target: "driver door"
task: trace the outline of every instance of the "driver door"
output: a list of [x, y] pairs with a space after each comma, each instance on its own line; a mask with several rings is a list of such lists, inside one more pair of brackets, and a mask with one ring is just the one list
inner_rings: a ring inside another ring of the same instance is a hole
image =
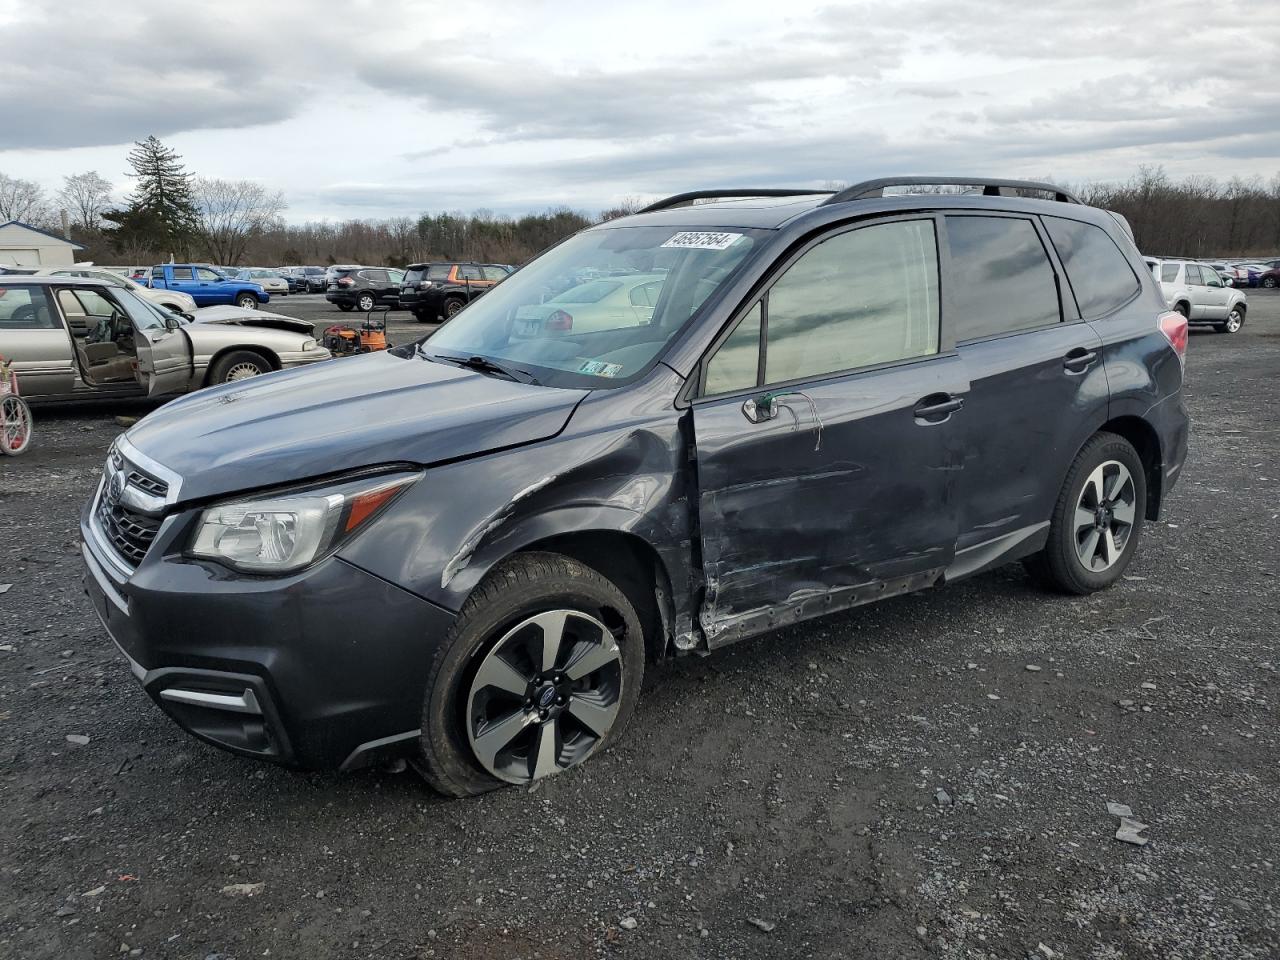
[[175, 319], [161, 313], [158, 309], [127, 292], [120, 292], [113, 297], [127, 316], [133, 328], [133, 341], [136, 352], [135, 378], [148, 397], [184, 392], [192, 386], [193, 366], [192, 348], [189, 340]]

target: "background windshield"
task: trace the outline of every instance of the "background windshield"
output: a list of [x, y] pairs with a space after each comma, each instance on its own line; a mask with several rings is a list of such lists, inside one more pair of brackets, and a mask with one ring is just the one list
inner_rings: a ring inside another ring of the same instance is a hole
[[593, 230], [577, 235], [533, 261], [479, 299], [441, 329], [425, 345], [428, 353], [455, 356], [481, 355], [532, 373], [543, 383], [562, 386], [605, 387], [641, 372], [713, 292], [739, 268], [763, 231], [737, 228], [704, 232], [654, 226]]

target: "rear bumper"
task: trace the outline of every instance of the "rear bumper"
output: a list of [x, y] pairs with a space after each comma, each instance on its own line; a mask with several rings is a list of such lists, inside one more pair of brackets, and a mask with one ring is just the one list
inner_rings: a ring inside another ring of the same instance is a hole
[[1164, 501], [1179, 479], [1187, 458], [1189, 445], [1190, 419], [1183, 400], [1182, 391], [1178, 391], [1150, 409], [1146, 419], [1153, 425], [1159, 439], [1162, 456], [1160, 502]]
[[180, 555], [196, 516], [195, 512], [168, 517], [144, 561], [127, 577], [89, 524], [87, 506], [81, 518], [84, 589], [105, 629], [128, 661], [130, 670], [151, 699], [182, 728], [198, 738], [237, 754], [305, 768], [326, 769], [358, 767], [383, 751], [409, 748], [417, 735], [428, 668], [435, 649], [453, 624], [453, 614], [335, 557], [292, 576], [277, 578], [243, 577], [216, 565], [188, 561]]

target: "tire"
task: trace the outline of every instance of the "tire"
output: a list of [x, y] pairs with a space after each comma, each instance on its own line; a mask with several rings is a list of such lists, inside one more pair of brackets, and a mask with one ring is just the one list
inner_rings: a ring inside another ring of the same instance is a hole
[[421, 323], [428, 323], [428, 317], [425, 312], [415, 310], [412, 314], [416, 322]]
[[1230, 310], [1226, 322], [1215, 324], [1215, 329], [1219, 332], [1231, 334], [1238, 333], [1244, 324], [1246, 310], [1242, 307], [1238, 305]]
[[1189, 307], [1185, 302], [1180, 302], [1174, 305], [1174, 311], [1182, 315], [1184, 318], [1189, 319]]
[[[1066, 593], [1084, 595], [1109, 587], [1120, 578], [1131, 559], [1140, 539], [1146, 504], [1146, 474], [1144, 466], [1134, 447], [1122, 437], [1108, 432], [1100, 432], [1087, 442], [1071, 465], [1052, 513], [1047, 543], [1041, 551], [1024, 561], [1027, 570], [1041, 585]], [[1098, 490], [1094, 478], [1102, 471], [1102, 486], [1110, 493], [1113, 480], [1118, 480], [1115, 509], [1098, 516], [1100, 524], [1105, 519], [1111, 539], [1107, 541], [1106, 534], [1079, 522], [1090, 508], [1091, 495], [1085, 489]], [[1086, 565], [1081, 554], [1089, 552], [1091, 535], [1096, 532], [1103, 534], [1092, 540], [1098, 553], [1092, 567]], [[1122, 540], [1118, 543], [1117, 528], [1126, 516], [1131, 518]], [[1115, 467], [1123, 467], [1128, 475], [1127, 484], [1123, 474]], [[1109, 545], [1113, 546], [1110, 560], [1106, 555]]]
[[372, 310], [376, 304], [376, 299], [371, 293], [363, 292], [357, 297], [356, 305], [361, 312], [368, 312]]
[[1264, 277], [1261, 282], [1262, 287], [1270, 289], [1277, 287], [1277, 279], [1274, 277]]
[[354, 305], [349, 303], [337, 303], [338, 308], [344, 312], [349, 312], [354, 309]]
[[259, 304], [256, 296], [252, 294], [241, 294], [236, 299], [236, 305], [245, 309], [256, 310]]
[[272, 372], [272, 365], [262, 355], [246, 350], [234, 350], [219, 358], [210, 371], [208, 378], [208, 385], [215, 385], [239, 381]]
[[[582, 762], [614, 743], [632, 716], [643, 678], [644, 638], [638, 615], [618, 586], [595, 570], [560, 554], [530, 552], [512, 557], [493, 570], [472, 593], [435, 656], [427, 680], [420, 734], [421, 772], [434, 790], [452, 797], [472, 796], [513, 783], [528, 783], [543, 776], [538, 748], [550, 727], [551, 742], [557, 752], [545, 772], [556, 773]], [[480, 672], [494, 664], [498, 651], [540, 651], [548, 633], [530, 619], [542, 614], [554, 622], [551, 611], [565, 613], [561, 637], [576, 633], [575, 645], [559, 647], [555, 666], [548, 676], [568, 683], [567, 687], [534, 679], [543, 668], [523, 657], [501, 663], [517, 692], [521, 682], [528, 684], [524, 697], [483, 683]], [[613, 717], [600, 736], [582, 735], [590, 729], [578, 721], [575, 707], [605, 702]], [[473, 743], [502, 724], [515, 733], [504, 743], [502, 729], [487, 768]], [[611, 657], [606, 666], [594, 667], [575, 681], [566, 676], [584, 662], [581, 651], [591, 651], [590, 661]], [[549, 704], [551, 716], [538, 710], [538, 704]], [[569, 761], [561, 767], [559, 759], [567, 753]], [[565, 699], [554, 696], [560, 690], [568, 691]], [[515, 751], [503, 757], [503, 745]]]
[[0, 401], [0, 454], [15, 456], [22, 454], [29, 446], [33, 432], [33, 419], [29, 405], [21, 396], [9, 395]]
[[460, 298], [454, 297], [449, 297], [444, 302], [444, 314], [446, 319], [452, 318], [466, 306], [466, 301]]

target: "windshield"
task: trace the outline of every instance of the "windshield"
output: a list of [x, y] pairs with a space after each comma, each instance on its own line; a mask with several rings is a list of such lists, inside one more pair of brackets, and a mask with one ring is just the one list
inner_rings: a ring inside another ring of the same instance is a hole
[[740, 228], [712, 232], [653, 226], [600, 229], [583, 232], [558, 245], [493, 288], [442, 327], [421, 346], [428, 356], [460, 358], [480, 356], [528, 373], [546, 385], [595, 388], [612, 386], [643, 371], [714, 291], [734, 275], [765, 231]]

